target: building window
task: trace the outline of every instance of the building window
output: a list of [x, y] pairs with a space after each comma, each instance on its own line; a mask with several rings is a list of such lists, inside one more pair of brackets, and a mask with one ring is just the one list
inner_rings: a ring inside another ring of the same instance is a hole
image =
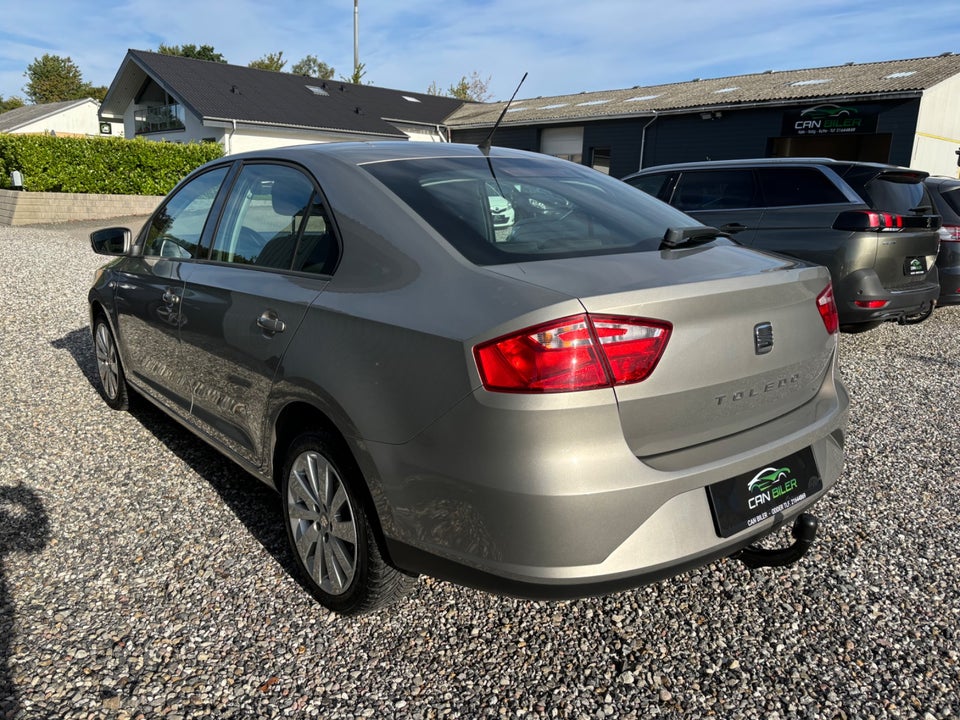
[[600, 147], [592, 149], [591, 167], [594, 169], [608, 175], [610, 174], [610, 167], [611, 151], [609, 147]]
[[137, 135], [148, 133], [185, 130], [185, 116], [183, 108], [180, 104], [175, 103], [167, 105], [143, 108], [135, 111], [135, 131]]
[[583, 155], [583, 127], [562, 127], [558, 128], [546, 128], [541, 131], [540, 148], [541, 153], [569, 160], [576, 163], [581, 163]]

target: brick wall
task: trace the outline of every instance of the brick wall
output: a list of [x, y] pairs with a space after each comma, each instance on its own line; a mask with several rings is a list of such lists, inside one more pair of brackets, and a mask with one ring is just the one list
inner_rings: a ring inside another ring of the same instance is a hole
[[162, 200], [162, 196], [136, 196], [39, 192], [22, 192], [0, 189], [0, 225], [24, 225], [117, 217], [150, 214]]

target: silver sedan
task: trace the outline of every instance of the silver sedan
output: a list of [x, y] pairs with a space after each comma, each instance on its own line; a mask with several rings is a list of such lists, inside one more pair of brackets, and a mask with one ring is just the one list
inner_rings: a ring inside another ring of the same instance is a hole
[[[372, 610], [406, 593], [419, 573], [526, 597], [574, 597], [633, 587], [733, 554], [756, 566], [796, 561], [813, 540], [817, 521], [807, 510], [833, 486], [841, 472], [848, 398], [837, 374], [837, 313], [826, 269], [740, 247], [657, 200], [583, 166], [537, 154], [446, 144], [342, 144], [294, 147], [230, 156], [201, 167], [178, 185], [139, 232], [112, 227], [92, 234], [93, 249], [114, 258], [99, 271], [88, 297], [103, 398], [122, 410], [134, 395], [153, 403], [282, 494], [283, 520], [303, 582], [326, 607], [345, 614]], [[786, 547], [760, 550], [755, 543], [790, 521], [797, 539]]]

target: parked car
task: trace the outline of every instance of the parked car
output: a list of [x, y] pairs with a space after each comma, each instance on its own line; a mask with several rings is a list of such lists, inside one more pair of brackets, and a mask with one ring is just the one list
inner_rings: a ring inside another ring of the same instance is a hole
[[945, 177], [928, 177], [925, 183], [942, 218], [942, 225], [940, 231], [940, 250], [937, 260], [941, 290], [938, 304], [960, 304], [960, 179]]
[[723, 230], [748, 247], [780, 253], [826, 266], [831, 272], [841, 324], [846, 330], [867, 329], [884, 321], [919, 322], [929, 317], [940, 293], [937, 262], [940, 219], [923, 182], [928, 173], [890, 165], [814, 158], [770, 158], [711, 162], [699, 162], [651, 167], [623, 179], [701, 221]]
[[[579, 165], [537, 154], [460, 145], [331, 143], [232, 155], [197, 169], [174, 189], [139, 233], [112, 227], [91, 234], [93, 250], [116, 257], [98, 272], [88, 296], [91, 325], [103, 397], [112, 408], [126, 408], [131, 393], [145, 397], [281, 494], [284, 526], [304, 584], [326, 607], [346, 614], [372, 609], [403, 595], [421, 572], [488, 590], [530, 597], [574, 597], [634, 587], [735, 553], [753, 566], [797, 560], [813, 539], [817, 520], [806, 511], [833, 486], [841, 471], [848, 398], [837, 372], [837, 315], [828, 272], [821, 267], [745, 249], [622, 183]], [[757, 548], [756, 541], [791, 521], [796, 540], [784, 548]], [[491, 182], [509, 209], [489, 201]], [[510, 233], [501, 234], [504, 214], [511, 218]]]

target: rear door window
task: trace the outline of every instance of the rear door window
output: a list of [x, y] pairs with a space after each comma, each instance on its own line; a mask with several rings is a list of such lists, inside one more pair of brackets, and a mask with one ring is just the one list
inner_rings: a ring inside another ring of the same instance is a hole
[[842, 203], [849, 202], [843, 192], [821, 172], [815, 168], [785, 167], [779, 168], [760, 168], [757, 172], [764, 206], [769, 207]]
[[734, 209], [759, 207], [760, 203], [754, 172], [750, 169], [737, 169], [686, 171], [682, 173], [673, 196], [672, 204], [680, 210], [689, 211]]
[[287, 269], [325, 274], [330, 272], [336, 259], [337, 247], [323, 202], [310, 179], [298, 169], [289, 166], [270, 164], [250, 164], [243, 167], [233, 186], [213, 242], [211, 260], [266, 268]]

